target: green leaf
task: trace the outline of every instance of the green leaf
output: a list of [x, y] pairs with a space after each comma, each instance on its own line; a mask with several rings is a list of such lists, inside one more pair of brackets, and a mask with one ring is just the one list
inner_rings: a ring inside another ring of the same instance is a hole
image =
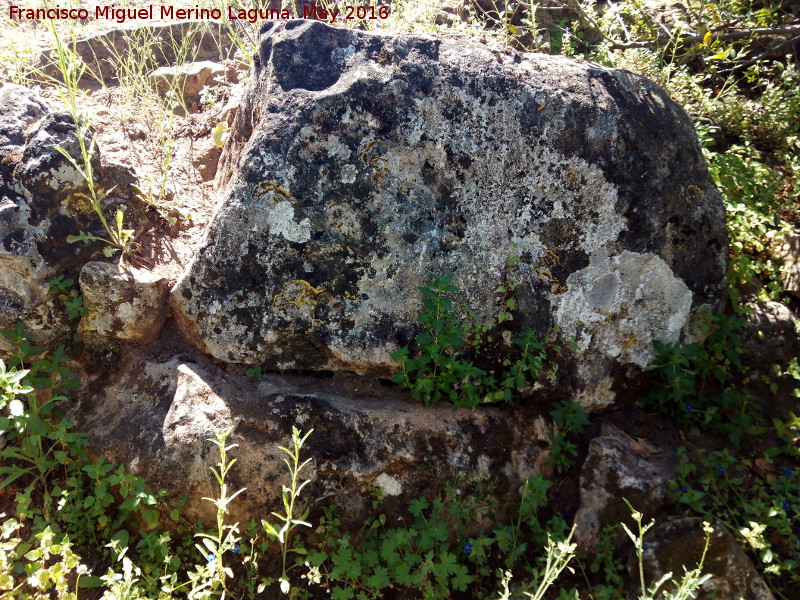
[[375, 567], [373, 575], [367, 578], [365, 582], [367, 586], [377, 589], [384, 588], [390, 584], [389, 572], [387, 568], [379, 566]]
[[100, 577], [92, 575], [85, 575], [80, 577], [79, 582], [79, 588], [98, 588], [104, 586], [104, 580]]
[[331, 600], [350, 600], [354, 597], [354, 593], [353, 589], [336, 586], [331, 589]]
[[413, 515], [417, 517], [421, 516], [423, 511], [429, 507], [429, 504], [427, 499], [423, 497], [419, 497], [411, 502], [411, 504], [409, 507], [409, 512]]

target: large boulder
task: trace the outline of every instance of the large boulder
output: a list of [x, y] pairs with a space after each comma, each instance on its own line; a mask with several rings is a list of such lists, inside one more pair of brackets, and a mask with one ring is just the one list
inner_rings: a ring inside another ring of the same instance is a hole
[[450, 275], [461, 291], [455, 305], [468, 304], [482, 323], [496, 322], [499, 283], [511, 279], [518, 283], [514, 325], [546, 332], [558, 325], [565, 340], [575, 335], [578, 347], [565, 355], [562, 382], [569, 385], [588, 409], [601, 409], [614, 401], [616, 384], [648, 364], [653, 356], [653, 341], [678, 342], [690, 334], [696, 311], [719, 309], [725, 296], [727, 241], [723, 206], [709, 176], [688, 116], [655, 84], [631, 73], [558, 57], [502, 52], [459, 40], [384, 35], [332, 28], [322, 23], [297, 20], [264, 28], [256, 65], [221, 160], [218, 181], [228, 188], [195, 258], [172, 291], [171, 302], [183, 335], [206, 353], [226, 362], [264, 365], [272, 369], [344, 370], [387, 376], [397, 367], [389, 354], [415, 337], [421, 298], [418, 289], [436, 275]]
[[[319, 375], [274, 375], [255, 380], [191, 351], [156, 358], [145, 348], [131, 350], [84, 390], [83, 399], [75, 405], [73, 418], [80, 430], [90, 435], [94, 451], [144, 477], [152, 489], [167, 488], [174, 499], [186, 495], [185, 518], [213, 523], [216, 509], [203, 497], [217, 497], [216, 483], [210, 470], [220, 457], [209, 439], [217, 432], [233, 427], [229, 442], [239, 445], [230, 455], [237, 460], [227, 483], [230, 493], [244, 486], [248, 489], [231, 506], [231, 520], [259, 519], [282, 508], [280, 491], [289, 479], [279, 446], [290, 446], [292, 426], [312, 433], [302, 454], [313, 461], [302, 477], [313, 481], [301, 497], [301, 504], [338, 503], [342, 518], [356, 524], [371, 500], [370, 488], [378, 487], [397, 510], [423, 493], [433, 492], [438, 482], [452, 481], [459, 472], [495, 482], [500, 496], [542, 471], [552, 426], [543, 417], [491, 407], [481, 411], [411, 404], [397, 392], [374, 381], [343, 373], [330, 377]], [[420, 477], [430, 469], [437, 477]]]

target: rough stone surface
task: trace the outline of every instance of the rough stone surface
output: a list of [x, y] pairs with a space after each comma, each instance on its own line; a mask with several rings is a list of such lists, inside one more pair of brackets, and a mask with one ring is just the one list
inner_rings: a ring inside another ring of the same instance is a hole
[[655, 514], [666, 499], [666, 484], [673, 477], [677, 463], [674, 449], [658, 447], [644, 439], [632, 437], [611, 425], [603, 424], [600, 434], [590, 442], [588, 454], [580, 472], [580, 504], [573, 521], [576, 527], [574, 540], [582, 550], [589, 550], [598, 540], [598, 536], [604, 527], [622, 522], [630, 516], [630, 510], [622, 499], [626, 499], [637, 509], [649, 516]]
[[148, 76], [153, 81], [160, 93], [164, 94], [172, 90], [181, 95], [183, 102], [188, 106], [201, 101], [201, 92], [206, 85], [212, 85], [215, 77], [225, 77], [227, 70], [223, 65], [210, 61], [200, 61], [178, 66], [165, 66], [158, 69]]
[[[56, 274], [77, 275], [77, 269], [100, 249], [100, 245], [67, 244], [66, 237], [84, 231], [105, 235], [89, 203], [86, 184], [81, 174], [57, 148], [61, 147], [80, 161], [80, 150], [72, 117], [65, 112], [53, 110], [45, 100], [32, 91], [16, 85], [7, 84], [0, 89], [0, 309], [0, 330], [13, 329], [19, 320], [33, 336], [32, 343], [48, 345], [62, 327], [61, 311], [47, 294], [49, 278]], [[93, 164], [97, 186], [109, 192], [105, 200], [108, 218], [118, 206], [124, 210], [137, 229], [147, 227], [148, 219], [134, 197], [135, 176], [125, 167], [101, 159], [99, 152], [95, 152]], [[4, 337], [0, 337], [0, 355], [10, 349]]]
[[221, 148], [215, 144], [210, 135], [196, 142], [193, 159], [193, 164], [200, 174], [203, 181], [209, 181], [213, 180], [216, 174], [221, 153]]
[[800, 298], [800, 231], [796, 230], [785, 237], [780, 250], [779, 259], [782, 264], [782, 282], [786, 290], [796, 298]]
[[174, 499], [187, 494], [186, 519], [213, 522], [214, 509], [204, 498], [217, 494], [209, 468], [219, 459], [208, 439], [217, 430], [235, 426], [228, 442], [240, 445], [231, 453], [237, 460], [228, 489], [249, 488], [232, 506], [231, 520], [259, 519], [280, 508], [281, 486], [287, 483], [286, 469], [278, 445], [288, 446], [293, 425], [304, 431], [314, 429], [303, 455], [314, 460], [305, 476], [313, 481], [303, 496], [302, 502], [340, 504], [342, 517], [358, 521], [358, 513], [371, 498], [367, 488], [377, 485], [399, 509], [423, 492], [431, 492], [430, 468], [441, 482], [461, 471], [496, 480], [500, 494], [517, 487], [522, 480], [541, 472], [550, 427], [544, 418], [493, 408], [477, 411], [448, 407], [426, 407], [405, 401], [398, 393], [373, 381], [345, 373], [331, 377], [273, 376], [257, 380], [225, 372], [198, 353], [184, 353], [159, 362], [135, 351], [126, 354], [115, 370], [95, 382], [73, 416], [80, 430], [90, 434], [94, 450], [112, 461], [128, 465], [134, 473], [145, 477], [152, 488], [167, 488]]
[[748, 303], [749, 312], [746, 316], [748, 324], [742, 334], [743, 348], [746, 359], [750, 364], [769, 365], [776, 363], [783, 365], [787, 364], [791, 358], [797, 356], [800, 351], [800, 340], [798, 336], [798, 319], [792, 310], [783, 303], [770, 301], [765, 303], [759, 302]]
[[80, 288], [83, 295], [83, 305], [87, 312], [80, 322], [78, 330], [84, 337], [144, 343], [154, 340], [166, 319], [166, 304], [169, 285], [167, 280], [148, 271], [132, 267], [124, 268], [115, 263], [89, 262], [82, 268], [80, 276]]
[[[702, 587], [697, 600], [774, 600], [774, 596], [732, 534], [722, 524], [715, 524], [711, 541], [702, 572], [713, 575]], [[670, 522], [658, 524], [646, 535], [644, 543], [644, 563], [646, 580], [650, 586], [670, 571], [679, 578], [685, 569], [692, 569], [696, 567], [701, 557], [705, 539], [701, 521], [695, 518], [685, 518]], [[632, 559], [629, 563], [629, 571], [633, 574], [636, 568]]]
[[[48, 303], [47, 289], [44, 283], [51, 271], [39, 253], [37, 244], [38, 230], [30, 225], [31, 206], [23, 196], [22, 186], [13, 177], [13, 161], [21, 159], [29, 129], [50, 110], [44, 100], [31, 91], [18, 86], [5, 85], [0, 91], [0, 175], [0, 326], [2, 330], [13, 329], [17, 320], [22, 319], [40, 333], [39, 340], [49, 338], [50, 330], [46, 324], [53, 324], [55, 317]], [[0, 338], [0, 353], [10, 348], [5, 338]]]
[[[499, 310], [495, 288], [505, 276], [519, 282], [515, 324], [544, 331], [559, 323], [565, 336], [578, 335], [579, 349], [564, 360], [580, 367], [577, 386], [587, 407], [605, 407], [614, 400], [613, 379], [604, 387], [595, 385], [619, 366], [643, 367], [653, 355], [652, 340], [679, 342], [698, 307], [718, 308], [724, 297], [726, 232], [722, 204], [709, 177], [688, 117], [654, 84], [633, 74], [551, 56], [502, 53], [463, 42], [420, 37], [386, 36], [332, 28], [318, 22], [295, 21], [265, 29], [259, 59], [221, 161], [219, 182], [230, 180], [226, 196], [194, 260], [173, 290], [172, 301], [182, 333], [202, 350], [219, 359], [278, 368], [337, 369], [388, 376], [396, 366], [388, 354], [414, 337], [421, 300], [418, 288], [436, 275], [453, 275], [463, 301], [478, 311], [478, 319], [489, 323]], [[506, 265], [513, 255], [521, 258], [513, 268]]]

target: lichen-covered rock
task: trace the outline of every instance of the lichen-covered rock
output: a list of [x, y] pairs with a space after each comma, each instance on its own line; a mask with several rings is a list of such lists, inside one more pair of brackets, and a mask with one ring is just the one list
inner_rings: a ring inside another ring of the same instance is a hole
[[421, 302], [418, 288], [435, 275], [450, 275], [462, 291], [457, 300], [475, 309], [481, 322], [492, 323], [500, 309], [495, 289], [504, 278], [517, 281], [515, 324], [542, 332], [559, 325], [564, 337], [576, 336], [578, 349], [566, 355], [565, 380], [592, 411], [610, 405], [626, 368], [643, 368], [653, 356], [653, 341], [678, 342], [689, 332], [695, 311], [722, 305], [726, 279], [724, 212], [686, 114], [653, 83], [630, 73], [551, 56], [505, 53], [457, 40], [381, 35], [333, 28], [318, 22], [294, 21], [265, 28], [257, 64], [221, 160], [218, 179], [228, 190], [195, 258], [172, 292], [171, 299], [182, 334], [204, 351], [221, 360], [278, 368], [329, 369], [388, 375], [397, 367], [389, 353], [414, 339]]
[[173, 498], [188, 496], [184, 517], [214, 522], [214, 507], [202, 497], [216, 497], [215, 481], [209, 469], [219, 458], [209, 439], [215, 430], [235, 427], [228, 441], [239, 445], [230, 455], [238, 460], [228, 479], [228, 489], [249, 488], [231, 506], [231, 521], [261, 518], [281, 508], [281, 486], [288, 483], [283, 455], [276, 446], [289, 446], [292, 425], [304, 431], [314, 430], [302, 454], [313, 461], [304, 476], [312, 481], [301, 498], [301, 503], [338, 503], [341, 517], [355, 522], [371, 498], [369, 487], [378, 487], [397, 510], [422, 493], [435, 492], [435, 483], [424, 476], [428, 466], [436, 472], [436, 481], [444, 481], [460, 472], [495, 481], [500, 494], [517, 488], [522, 480], [541, 473], [550, 427], [543, 418], [495, 408], [479, 411], [410, 404], [392, 389], [348, 373], [329, 377], [287, 375], [266, 377], [259, 381], [223, 371], [202, 355], [189, 352], [158, 362], [134, 351], [127, 353], [115, 371], [96, 381], [73, 417], [80, 430], [90, 434], [93, 449], [109, 460], [129, 466], [134, 473], [144, 476], [152, 488], [167, 488]]
[[[48, 302], [47, 289], [43, 284], [50, 272], [37, 249], [37, 231], [29, 223], [31, 207], [22, 195], [22, 186], [13, 178], [11, 164], [22, 155], [28, 129], [47, 113], [48, 107], [44, 100], [33, 92], [19, 86], [7, 85], [0, 89], [0, 330], [13, 329], [17, 320], [23, 319], [39, 332], [47, 324], [55, 320]], [[0, 352], [11, 349], [7, 340], [0, 335]]]
[[[55, 110], [36, 93], [20, 86], [7, 84], [0, 89], [0, 309], [0, 330], [12, 329], [20, 321], [32, 335], [31, 343], [49, 345], [64, 324], [61, 312], [48, 295], [48, 279], [57, 274], [77, 275], [77, 269], [102, 247], [66, 243], [66, 237], [84, 231], [105, 235], [88, 199], [86, 183], [82, 175], [59, 149], [61, 148], [81, 163], [81, 153], [73, 119], [68, 113]], [[99, 152], [95, 152], [92, 163], [98, 188], [106, 191], [105, 206], [109, 220], [117, 206], [122, 208], [140, 231], [148, 225], [143, 209], [137, 215], [134, 194], [135, 177], [126, 167], [100, 159]], [[11, 349], [6, 339], [0, 335], [0, 355]]]
[[133, 267], [122, 267], [118, 264], [91, 262], [82, 267], [80, 278], [80, 287], [83, 298], [83, 305], [87, 312], [80, 322], [78, 330], [84, 337], [144, 343], [154, 340], [166, 319], [166, 304], [169, 285], [166, 279], [151, 272]]
[[589, 550], [598, 540], [598, 536], [604, 527], [622, 522], [631, 514], [624, 500], [628, 500], [634, 507], [648, 516], [655, 514], [666, 500], [667, 483], [674, 475], [677, 462], [674, 449], [659, 447], [645, 439], [631, 436], [608, 424], [603, 424], [600, 434], [590, 442], [588, 454], [580, 472], [580, 506], [574, 517], [576, 542], [582, 550]]
[[[774, 596], [732, 534], [721, 524], [717, 523], [712, 534], [709, 549], [703, 567], [703, 573], [713, 576], [701, 587], [697, 600], [774, 600]], [[672, 573], [675, 579], [680, 580], [685, 569], [690, 570], [697, 566], [702, 555], [705, 539], [702, 522], [695, 518], [683, 518], [670, 522], [657, 524], [645, 537], [643, 552], [646, 583], [651, 586], [667, 573]], [[629, 562], [629, 570], [633, 578], [638, 568], [632, 558]], [[667, 588], [671, 592], [675, 590]]]

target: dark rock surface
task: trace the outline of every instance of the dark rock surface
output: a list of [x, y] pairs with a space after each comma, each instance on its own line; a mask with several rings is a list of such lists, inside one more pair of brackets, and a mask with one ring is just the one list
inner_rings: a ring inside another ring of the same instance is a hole
[[522, 480], [542, 472], [551, 426], [544, 418], [496, 408], [475, 411], [447, 406], [429, 407], [407, 402], [403, 395], [372, 380], [346, 374], [327, 377], [276, 375], [256, 380], [223, 370], [198, 353], [191, 351], [156, 360], [142, 350], [131, 350], [88, 388], [74, 416], [80, 430], [91, 435], [94, 450], [111, 461], [127, 465], [133, 472], [146, 478], [152, 489], [167, 488], [173, 498], [188, 496], [184, 517], [213, 523], [216, 509], [202, 497], [216, 497], [217, 491], [209, 469], [219, 458], [209, 439], [217, 431], [235, 427], [228, 441], [239, 445], [230, 455], [237, 460], [228, 483], [231, 493], [240, 487], [249, 488], [231, 507], [231, 520], [259, 519], [280, 508], [281, 486], [288, 483], [283, 457], [277, 446], [290, 446], [292, 425], [304, 431], [314, 430], [304, 450], [304, 458], [314, 458], [304, 476], [312, 481], [301, 502], [316, 505], [338, 503], [342, 517], [355, 523], [370, 500], [369, 487], [379, 487], [392, 506], [403, 507], [438, 481], [452, 480], [458, 472], [497, 482], [500, 495], [519, 486]]
[[[697, 596], [698, 600], [774, 600], [774, 596], [732, 534], [721, 523], [713, 526], [708, 553], [703, 566], [703, 574], [710, 574], [711, 578], [702, 585], [701, 591]], [[646, 535], [643, 550], [646, 582], [651, 586], [667, 573], [672, 573], [677, 580], [681, 579], [685, 569], [690, 570], [696, 567], [702, 555], [705, 539], [702, 522], [695, 518], [683, 518], [674, 521], [658, 524]], [[633, 574], [636, 568], [632, 559], [629, 564], [629, 571]], [[668, 587], [665, 591], [674, 592]]]
[[745, 315], [748, 323], [742, 334], [743, 348], [748, 363], [763, 366], [769, 366], [774, 363], [778, 363], [784, 366], [794, 357], [800, 353], [800, 340], [797, 335], [798, 329], [798, 320], [796, 315], [787, 304], [771, 301], [769, 302], [751, 302], [747, 304], [748, 313]]
[[434, 275], [452, 275], [462, 293], [459, 299], [477, 311], [479, 320], [490, 324], [499, 309], [494, 288], [506, 278], [518, 281], [516, 324], [543, 332], [558, 324], [565, 338], [577, 335], [578, 349], [565, 358], [568, 385], [590, 411], [604, 408], [615, 400], [614, 386], [652, 359], [652, 340], [678, 342], [689, 332], [695, 311], [722, 306], [726, 277], [724, 213], [686, 114], [650, 81], [626, 72], [552, 56], [503, 53], [464, 42], [423, 37], [385, 36], [329, 27], [319, 22], [295, 21], [265, 27], [256, 68], [221, 160], [218, 180], [228, 191], [195, 259], [174, 288], [171, 299], [182, 333], [203, 351], [223, 361], [265, 365], [271, 369], [334, 369], [387, 376], [397, 367], [388, 354], [415, 337], [421, 300], [418, 288]]
[[598, 540], [598, 536], [604, 527], [624, 521], [631, 513], [625, 503], [625, 499], [648, 517], [654, 515], [665, 502], [668, 482], [674, 475], [677, 462], [674, 448], [659, 447], [645, 439], [631, 436], [615, 427], [604, 423], [599, 435], [590, 442], [588, 454], [580, 472], [580, 506], [574, 518], [576, 544], [583, 550], [589, 550]]

